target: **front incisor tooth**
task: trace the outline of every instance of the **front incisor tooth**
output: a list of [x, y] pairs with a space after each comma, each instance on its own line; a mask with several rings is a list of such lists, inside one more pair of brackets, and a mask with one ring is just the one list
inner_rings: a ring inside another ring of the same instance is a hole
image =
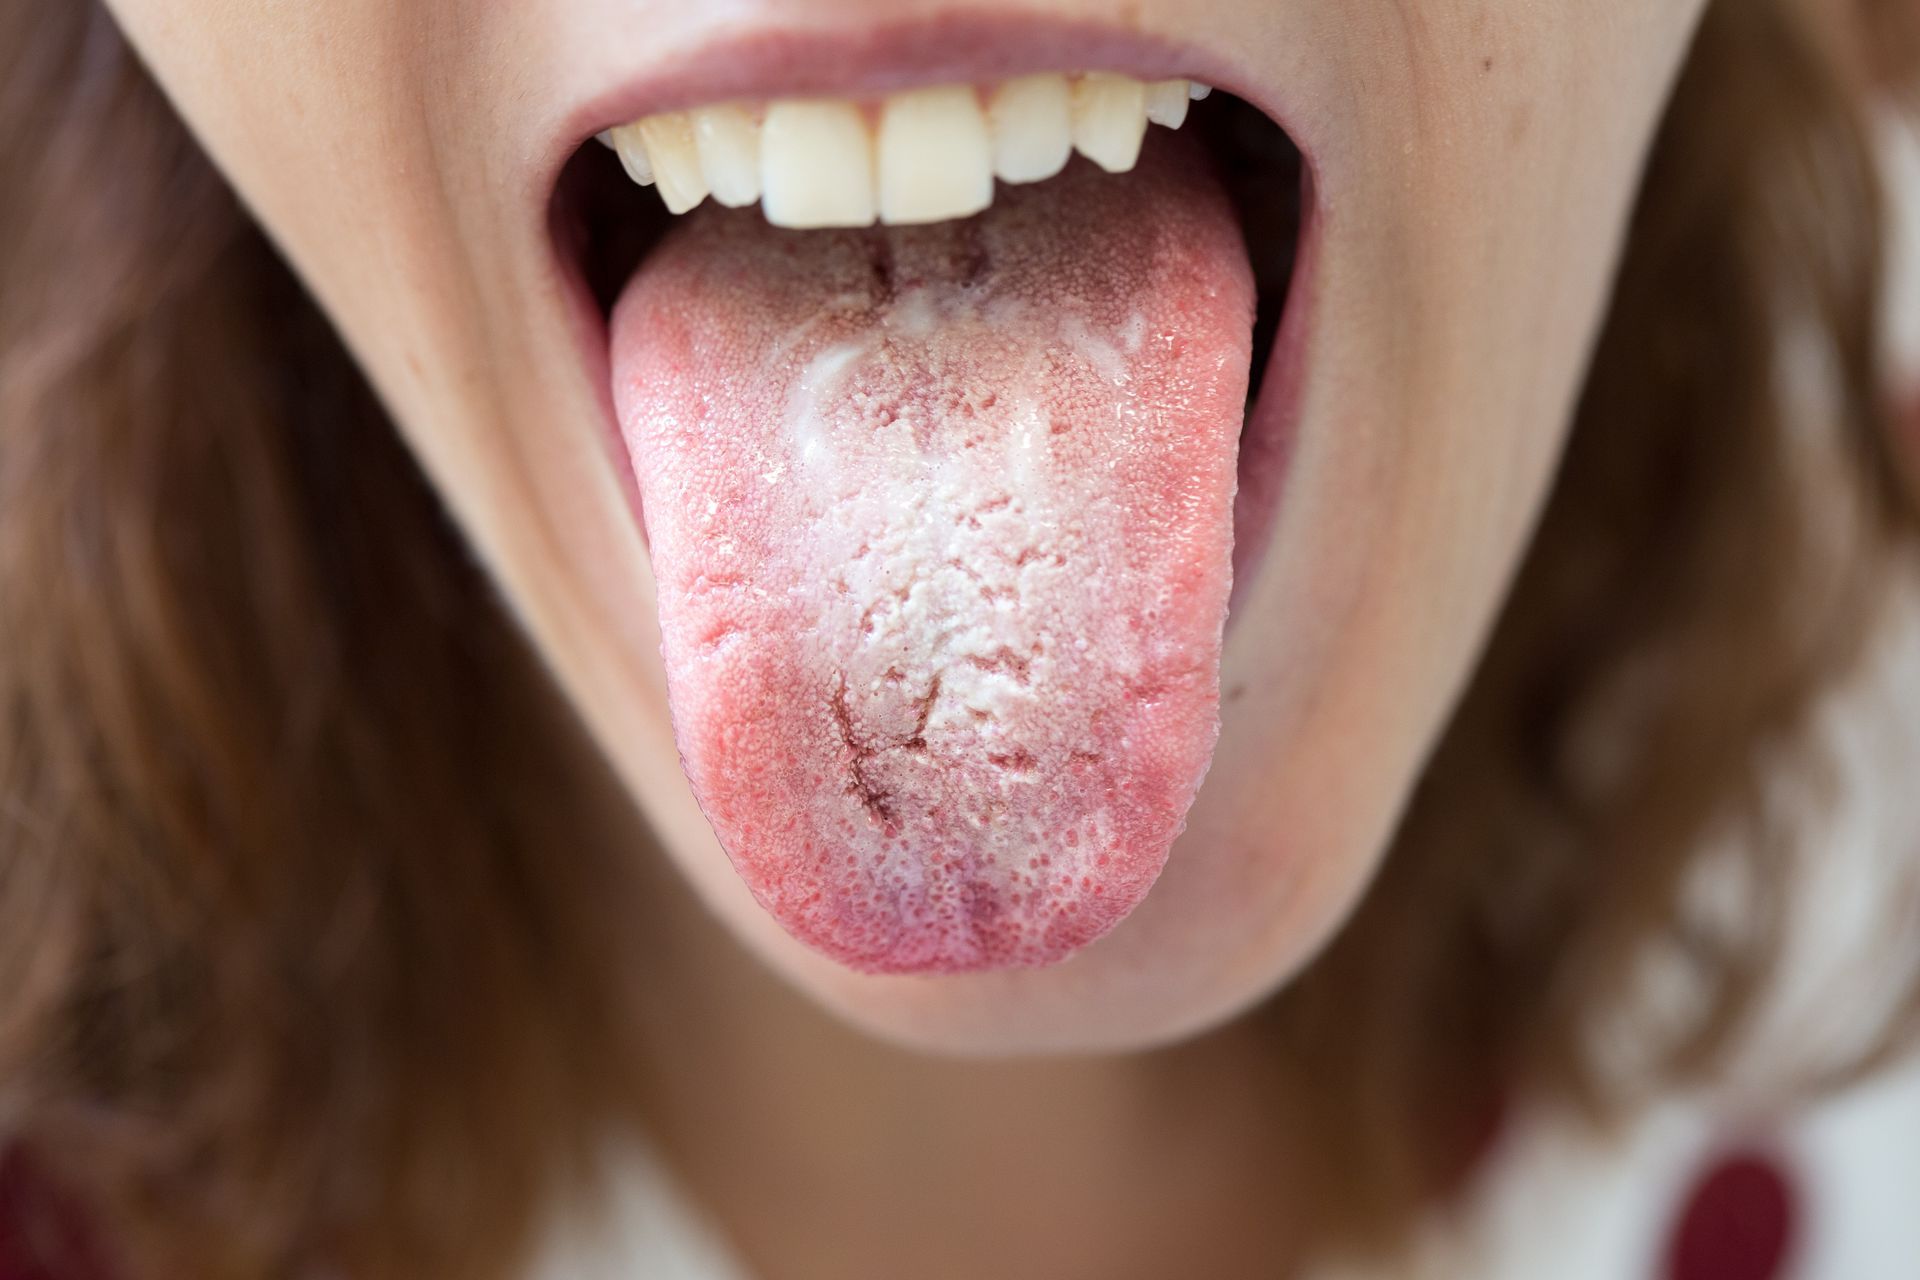
[[1146, 91], [1146, 114], [1150, 122], [1169, 128], [1179, 128], [1187, 117], [1190, 105], [1189, 82], [1183, 79], [1157, 81], [1148, 85]]
[[895, 94], [886, 100], [880, 116], [877, 159], [880, 220], [890, 224], [928, 223], [969, 216], [991, 205], [993, 190], [992, 154], [986, 121], [972, 86], [946, 86]]
[[625, 171], [634, 182], [642, 186], [653, 185], [655, 177], [638, 123], [613, 128], [606, 136], [607, 144], [613, 147]]
[[1088, 73], [1073, 86], [1073, 146], [1108, 172], [1119, 173], [1131, 170], [1137, 161], [1146, 127], [1146, 88], [1138, 79], [1105, 73]]
[[638, 124], [651, 162], [658, 190], [668, 210], [676, 214], [687, 212], [703, 201], [708, 193], [689, 119], [681, 112], [648, 117]]
[[756, 203], [761, 197], [760, 127], [748, 110], [736, 103], [697, 109], [692, 114], [692, 127], [703, 176], [716, 201], [728, 207], [744, 207]]
[[770, 223], [791, 228], [856, 227], [871, 225], [876, 216], [872, 136], [858, 107], [846, 101], [779, 101], [768, 107], [761, 136], [763, 210]]
[[1070, 158], [1072, 147], [1071, 91], [1064, 74], [1040, 74], [1013, 79], [1001, 85], [990, 97], [988, 111], [991, 126], [994, 170], [999, 178], [1012, 183], [1036, 182], [1057, 174]]

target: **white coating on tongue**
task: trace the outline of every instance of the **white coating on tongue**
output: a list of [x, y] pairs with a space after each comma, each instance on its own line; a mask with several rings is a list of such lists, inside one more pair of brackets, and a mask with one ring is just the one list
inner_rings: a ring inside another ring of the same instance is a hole
[[1229, 585], [1236, 446], [1248, 374], [1252, 286], [1231, 210], [1191, 156], [1159, 146], [1125, 179], [1078, 165], [1043, 187], [1003, 189], [992, 212], [961, 224], [849, 233], [779, 233], [748, 212], [697, 216], [652, 255], [618, 306], [613, 347], [617, 405], [640, 487], [655, 570], [676, 735], [690, 782], [730, 857], [760, 901], [797, 937], [864, 970], [943, 972], [1053, 962], [1112, 927], [1150, 888], [1204, 773], [1217, 729], [1219, 649]]

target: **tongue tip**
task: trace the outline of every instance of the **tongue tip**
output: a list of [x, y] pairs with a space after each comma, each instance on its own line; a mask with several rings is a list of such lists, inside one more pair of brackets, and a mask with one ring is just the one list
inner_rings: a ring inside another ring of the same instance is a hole
[[1163, 871], [1207, 770], [1218, 735], [1217, 682], [1139, 709], [1116, 732], [1135, 746], [1094, 763], [1068, 763], [1039, 786], [1050, 800], [1011, 803], [1004, 828], [981, 824], [978, 807], [928, 806], [897, 822], [872, 812], [845, 789], [794, 776], [736, 723], [717, 732], [691, 773], [722, 847], [758, 902], [793, 938], [851, 970], [872, 975], [945, 976], [1052, 967], [1066, 961], [1116, 928], [1143, 902]]
[[[878, 976], [949, 976], [1047, 968], [1065, 962], [1113, 930], [1144, 900], [1165, 864], [1171, 840], [1149, 847], [1118, 851], [1108, 874], [1065, 890], [1056, 889], [1032, 903], [1008, 904], [1000, 887], [987, 878], [959, 885], [945, 904], [901, 910], [897, 903], [868, 898], [835, 901], [812, 892], [794, 900], [789, 883], [762, 892], [749, 872], [747, 878], [764, 908], [798, 941], [853, 971]], [[1130, 869], [1114, 874], [1122, 862]]]

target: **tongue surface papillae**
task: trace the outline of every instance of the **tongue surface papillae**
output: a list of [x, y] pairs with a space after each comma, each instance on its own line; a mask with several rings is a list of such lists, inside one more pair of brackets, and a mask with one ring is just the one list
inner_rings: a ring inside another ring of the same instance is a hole
[[1250, 361], [1253, 284], [1233, 212], [1200, 158], [1170, 137], [1154, 137], [1135, 173], [1111, 177], [1080, 161], [1043, 185], [1000, 189], [993, 209], [964, 223], [846, 232], [781, 232], [750, 211], [700, 210], [651, 253], [615, 310], [613, 344], [616, 408], [642, 494], [677, 742], [690, 783], [723, 846], [758, 900], [797, 938], [868, 972], [952, 972], [1051, 963], [1106, 932], [1145, 897], [1185, 819], [1217, 739], [1219, 658], [1229, 591], [1236, 461]]

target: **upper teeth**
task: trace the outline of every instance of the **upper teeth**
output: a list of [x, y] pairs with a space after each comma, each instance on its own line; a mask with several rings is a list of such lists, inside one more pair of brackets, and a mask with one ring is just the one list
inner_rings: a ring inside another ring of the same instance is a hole
[[656, 187], [670, 212], [685, 213], [710, 196], [732, 208], [760, 202], [768, 221], [796, 228], [926, 223], [971, 215], [991, 204], [994, 180], [1033, 183], [1058, 173], [1075, 149], [1112, 173], [1134, 167], [1148, 121], [1177, 129], [1207, 87], [1182, 80], [1151, 82], [1106, 73], [1025, 75], [984, 92], [962, 84], [893, 93], [871, 110], [846, 99], [777, 100], [767, 104], [726, 104], [646, 117], [602, 134], [635, 182]]

